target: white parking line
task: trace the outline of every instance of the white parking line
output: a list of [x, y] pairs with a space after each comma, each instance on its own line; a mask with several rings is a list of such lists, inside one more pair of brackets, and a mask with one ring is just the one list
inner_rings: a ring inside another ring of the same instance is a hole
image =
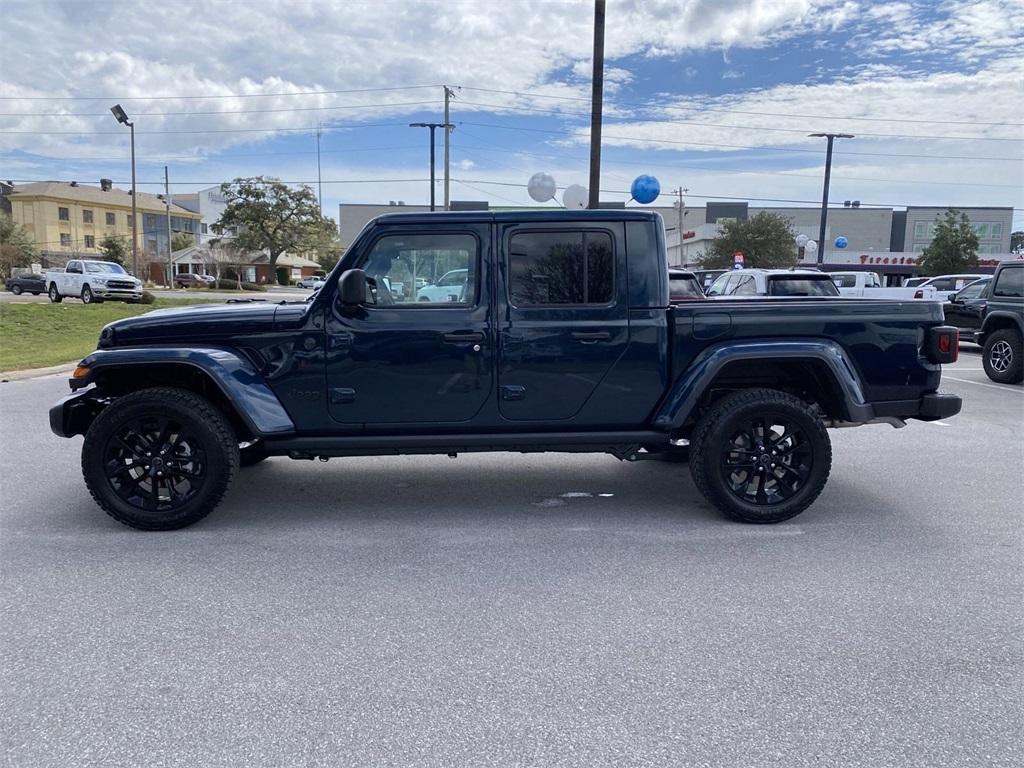
[[1017, 389], [1006, 386], [957, 378], [956, 377], [945, 375], [943, 379], [964, 383], [968, 383], [980, 386], [998, 389], [1005, 391], [1015, 392], [1019, 394], [1024, 393], [1024, 389]]
[[930, 421], [928, 422], [924, 422], [925, 424], [938, 425], [936, 426], [948, 427], [953, 426], [949, 424], [941, 421]]

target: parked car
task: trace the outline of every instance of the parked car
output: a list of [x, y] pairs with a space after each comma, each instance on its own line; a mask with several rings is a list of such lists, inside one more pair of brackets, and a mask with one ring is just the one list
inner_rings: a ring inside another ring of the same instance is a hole
[[1021, 344], [1024, 339], [1024, 260], [1005, 261], [1000, 264], [992, 278], [988, 291], [989, 295], [982, 325], [975, 338], [983, 347], [983, 365], [989, 379], [1001, 383], [1021, 383], [1024, 379], [1024, 351]]
[[710, 287], [718, 277], [725, 273], [729, 272], [729, 270], [721, 269], [713, 270], [693, 270], [693, 273], [700, 284], [705, 294], [706, 294]]
[[681, 302], [705, 299], [703, 288], [695, 275], [691, 272], [683, 270], [669, 268], [669, 299], [672, 304]]
[[[824, 488], [833, 461], [827, 428], [945, 418], [960, 412], [961, 398], [939, 392], [941, 364], [957, 358], [956, 330], [943, 325], [940, 303], [805, 296], [688, 302], [670, 307], [661, 217], [651, 210], [598, 210], [384, 214], [365, 226], [311, 302], [253, 302], [162, 310], [113, 322], [100, 332], [99, 349], [82, 360], [69, 381], [74, 392], [50, 409], [50, 428], [63, 438], [84, 434], [81, 467], [90, 494], [109, 515], [126, 525], [152, 530], [181, 528], [202, 519], [221, 501], [239, 467], [275, 455], [294, 459], [487, 451], [609, 453], [625, 461], [654, 458], [688, 440], [694, 484], [709, 502], [731, 518], [752, 523], [778, 523], [806, 509]], [[402, 249], [414, 247], [418, 255], [462, 253], [473, 275], [461, 303], [438, 297], [435, 311], [420, 312], [396, 302], [381, 281], [408, 273]]]
[[45, 276], [50, 302], [59, 303], [66, 297], [78, 297], [86, 304], [108, 300], [119, 300], [133, 302], [141, 300], [143, 292], [143, 283], [129, 273], [118, 263], [90, 260], [70, 260], [64, 270], [46, 271]]
[[174, 276], [174, 286], [179, 288], [198, 287], [209, 287], [216, 282], [215, 278], [211, 276], [194, 273], [179, 273]]
[[460, 302], [464, 293], [468, 278], [468, 269], [456, 269], [446, 273], [433, 285], [427, 285], [417, 290], [417, 302]]
[[977, 333], [981, 327], [984, 317], [988, 299], [988, 289], [992, 281], [991, 277], [986, 276], [969, 284], [956, 293], [952, 295], [944, 305], [944, 315], [947, 323], [958, 328], [961, 341], [974, 342]]
[[21, 275], [8, 277], [5, 282], [6, 288], [15, 295], [20, 295], [26, 292], [34, 295], [38, 295], [46, 291], [46, 279], [44, 275], [37, 273], [29, 273]]
[[305, 289], [315, 289], [321, 286], [324, 280], [321, 276], [311, 276], [309, 277], [305, 277], [301, 279], [296, 283], [297, 287]]
[[803, 269], [773, 270], [752, 268], [729, 271], [718, 277], [707, 292], [708, 298], [754, 296], [840, 296], [839, 292], [829, 274], [815, 270]]
[[880, 279], [877, 273], [869, 272], [849, 271], [851, 272], [832, 272], [828, 274], [839, 290], [840, 295], [881, 298], [936, 300], [936, 290], [932, 287], [883, 287]]
[[919, 284], [909, 287], [924, 288], [932, 287], [936, 292], [936, 299], [944, 302], [952, 295], [970, 283], [975, 281], [984, 276], [980, 274], [957, 274], [955, 275], [943, 275], [924, 279]]

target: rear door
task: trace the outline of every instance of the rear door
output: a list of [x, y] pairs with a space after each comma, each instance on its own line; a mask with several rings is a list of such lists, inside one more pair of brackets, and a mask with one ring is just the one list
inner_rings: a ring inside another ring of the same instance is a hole
[[574, 419], [627, 347], [629, 339], [628, 300], [623, 229], [621, 223], [562, 222], [539, 224], [504, 225], [499, 232], [502, 284], [499, 288], [499, 359], [498, 363], [499, 411], [503, 418], [515, 421], [546, 421]]

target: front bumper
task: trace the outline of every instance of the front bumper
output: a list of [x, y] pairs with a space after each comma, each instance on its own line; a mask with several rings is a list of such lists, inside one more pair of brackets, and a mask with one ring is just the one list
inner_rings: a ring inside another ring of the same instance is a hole
[[97, 398], [94, 388], [68, 395], [57, 402], [49, 411], [49, 419], [51, 431], [57, 436], [68, 438], [80, 434], [84, 434], [98, 413], [105, 407], [106, 403]]
[[122, 300], [129, 301], [142, 299], [143, 289], [140, 288], [136, 290], [118, 289], [98, 286], [92, 289], [94, 297], [106, 300]]

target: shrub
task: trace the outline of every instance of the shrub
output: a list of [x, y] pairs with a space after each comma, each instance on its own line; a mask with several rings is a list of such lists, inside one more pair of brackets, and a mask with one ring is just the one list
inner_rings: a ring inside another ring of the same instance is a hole
[[[238, 290], [238, 281], [235, 279], [227, 279], [221, 278], [212, 286], [222, 290]], [[242, 290], [251, 291], [265, 291], [266, 288], [250, 282], [244, 282], [241, 284]]]
[[147, 290], [144, 290], [139, 302], [143, 304], [152, 304], [155, 302], [156, 298], [154, 294]]

